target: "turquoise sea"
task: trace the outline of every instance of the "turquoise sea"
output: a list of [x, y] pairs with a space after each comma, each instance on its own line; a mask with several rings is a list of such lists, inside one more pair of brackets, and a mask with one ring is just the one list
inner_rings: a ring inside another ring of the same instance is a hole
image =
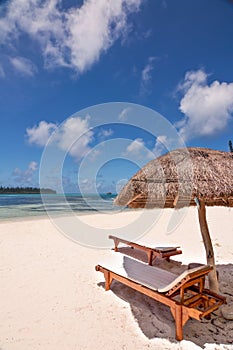
[[0, 195], [0, 219], [19, 218], [34, 216], [39, 216], [46, 215], [47, 212], [56, 215], [69, 213], [72, 211], [76, 213], [91, 213], [117, 210], [120, 208], [115, 206], [113, 202], [116, 195], [104, 194], [98, 196], [96, 195], [87, 195], [83, 196], [79, 194], [68, 194], [64, 195], [54, 194], [43, 195], [43, 201], [40, 194], [12, 194], [8, 195]]

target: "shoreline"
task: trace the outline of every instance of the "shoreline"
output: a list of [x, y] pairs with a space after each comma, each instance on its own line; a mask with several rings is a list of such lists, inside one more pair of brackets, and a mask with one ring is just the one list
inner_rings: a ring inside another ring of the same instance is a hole
[[[113, 215], [121, 213], [126, 213], [141, 212], [145, 209], [138, 208], [139, 209], [135, 208], [132, 209], [128, 208], [121, 208], [123, 209], [105, 210], [98, 210], [94, 211], [88, 210], [78, 211], [80, 210], [74, 211], [72, 211], [72, 214], [60, 211], [62, 212], [53, 213], [51, 216], [46, 212], [42, 214], [36, 215], [32, 215], [13, 217], [5, 217], [7, 218], [0, 217], [0, 224], [6, 222], [28, 221], [32, 220], [33, 221], [38, 220], [49, 219], [50, 221], [50, 217], [55, 218], [63, 217], [68, 218], [74, 216], [81, 217], [85, 216], [100, 215]], [[157, 210], [161, 211], [161, 209], [146, 209], [148, 211]]]

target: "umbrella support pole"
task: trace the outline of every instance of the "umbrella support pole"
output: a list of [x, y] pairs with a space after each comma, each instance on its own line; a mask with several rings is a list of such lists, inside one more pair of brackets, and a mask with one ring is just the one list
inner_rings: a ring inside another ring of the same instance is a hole
[[205, 204], [203, 200], [198, 199], [197, 208], [198, 206], [198, 214], [200, 226], [200, 228], [203, 240], [206, 252], [206, 254], [207, 264], [212, 265], [213, 269], [209, 274], [208, 278], [209, 282], [209, 288], [214, 291], [214, 292], [219, 293], [219, 286], [216, 269], [215, 261], [214, 256], [214, 252], [212, 242], [210, 236], [207, 222], [206, 217], [206, 209]]

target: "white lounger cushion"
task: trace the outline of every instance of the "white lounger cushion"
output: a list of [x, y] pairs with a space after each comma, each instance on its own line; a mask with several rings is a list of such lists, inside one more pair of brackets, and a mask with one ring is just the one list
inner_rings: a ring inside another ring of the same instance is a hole
[[139, 283], [156, 291], [163, 293], [168, 291], [176, 285], [190, 273], [200, 271], [206, 267], [206, 265], [184, 271], [181, 275], [178, 275], [154, 266], [150, 266], [142, 262], [129, 257], [122, 254], [114, 254], [108, 259], [99, 264], [103, 267], [117, 274], [127, 278], [135, 282]]

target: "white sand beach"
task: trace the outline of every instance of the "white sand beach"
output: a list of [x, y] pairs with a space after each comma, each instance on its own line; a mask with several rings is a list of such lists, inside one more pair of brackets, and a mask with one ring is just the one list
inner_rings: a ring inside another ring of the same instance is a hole
[[[100, 249], [88, 248], [78, 244], [61, 234], [47, 216], [40, 218], [9, 220], [0, 222], [0, 255], [1, 259], [0, 272], [0, 350], [42, 350], [125, 349], [178, 349], [216, 349], [233, 349], [233, 321], [227, 321], [220, 315], [213, 315], [212, 320], [204, 321], [189, 320], [184, 327], [184, 340], [178, 342], [175, 338], [174, 320], [168, 308], [117, 282], [113, 282], [111, 291], [104, 291], [104, 275], [95, 271], [95, 267], [102, 259], [111, 258], [112, 254], [118, 254], [109, 249]], [[173, 258], [176, 263], [163, 262], [167, 268], [175, 271], [176, 267], [180, 267], [179, 260], [184, 264], [192, 262], [205, 263], [205, 252], [200, 232], [196, 208], [190, 208], [180, 224], [170, 235], [166, 234], [166, 227], [173, 210], [167, 209], [163, 211], [159, 219], [140, 241], [147, 243], [180, 245], [183, 253]], [[206, 212], [215, 253], [216, 263], [219, 274], [221, 292], [226, 295], [228, 303], [233, 307], [233, 209], [218, 207], [209, 207]], [[113, 214], [93, 214], [81, 217], [87, 225], [106, 228], [119, 225], [119, 236], [121, 232], [121, 225], [125, 220], [134, 221], [138, 214], [138, 210]]]

